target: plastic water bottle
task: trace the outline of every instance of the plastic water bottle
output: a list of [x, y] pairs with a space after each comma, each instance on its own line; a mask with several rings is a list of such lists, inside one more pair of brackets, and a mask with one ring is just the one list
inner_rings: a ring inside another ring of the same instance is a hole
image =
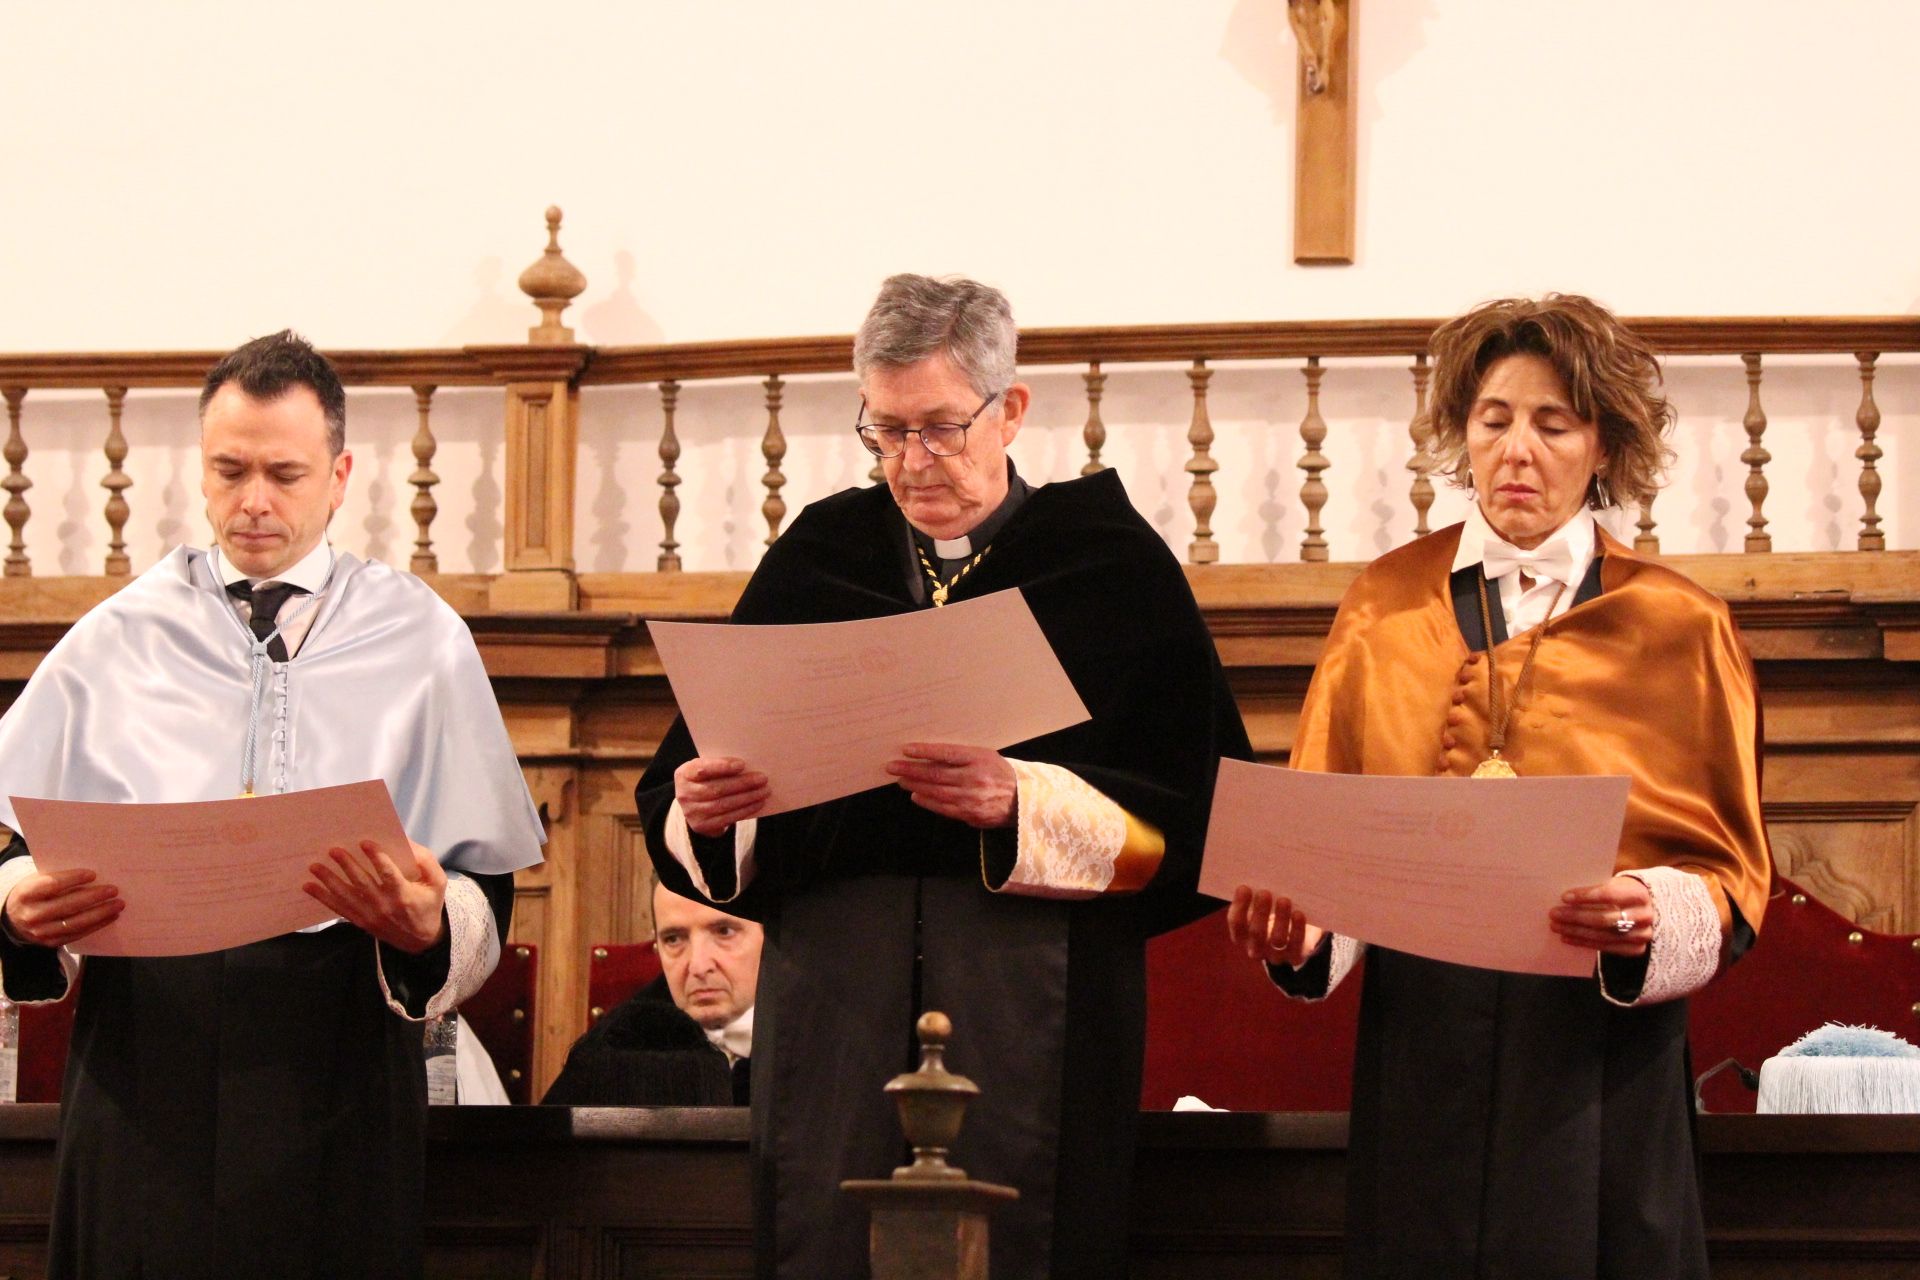
[[18, 1092], [19, 1030], [19, 1013], [18, 1006], [0, 996], [0, 1103], [17, 1102]]
[[448, 1012], [426, 1022], [423, 1045], [429, 1105], [452, 1105], [457, 1103], [457, 1076], [456, 1053], [457, 1038], [456, 1013]]

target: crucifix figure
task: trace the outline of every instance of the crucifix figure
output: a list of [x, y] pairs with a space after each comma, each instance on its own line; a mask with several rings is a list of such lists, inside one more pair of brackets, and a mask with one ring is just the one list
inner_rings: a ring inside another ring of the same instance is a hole
[[1350, 19], [1353, 0], [1287, 0], [1289, 22], [1298, 45], [1299, 82], [1296, 121], [1294, 256], [1297, 263], [1352, 264], [1354, 253], [1356, 138], [1351, 69]]

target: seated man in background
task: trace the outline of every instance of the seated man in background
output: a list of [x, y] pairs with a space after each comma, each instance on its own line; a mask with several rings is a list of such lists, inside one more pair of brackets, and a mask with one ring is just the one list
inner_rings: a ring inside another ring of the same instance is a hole
[[762, 927], [677, 894], [656, 883], [652, 899], [656, 949], [664, 970], [660, 977], [604, 1016], [574, 1045], [562, 1072], [542, 1100], [553, 1105], [746, 1105]]

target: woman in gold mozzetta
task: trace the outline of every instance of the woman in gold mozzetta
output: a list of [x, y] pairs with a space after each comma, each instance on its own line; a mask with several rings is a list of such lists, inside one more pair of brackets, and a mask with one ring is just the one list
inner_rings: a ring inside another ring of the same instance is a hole
[[[1632, 785], [1613, 878], [1569, 893], [1542, 924], [1596, 957], [1591, 979], [1511, 974], [1452, 965], [1376, 947], [1367, 951], [1353, 1086], [1347, 1238], [1349, 1276], [1705, 1277], [1707, 1273], [1691, 1136], [1685, 1001], [1754, 940], [1771, 878], [1760, 808], [1759, 717], [1752, 668], [1725, 604], [1672, 570], [1635, 553], [1598, 528], [1592, 511], [1650, 499], [1665, 463], [1671, 418], [1654, 353], [1601, 306], [1577, 296], [1484, 304], [1435, 332], [1431, 446], [1437, 466], [1478, 499], [1466, 521], [1389, 552], [1366, 569], [1345, 596], [1304, 704], [1292, 767], [1345, 773], [1442, 776], [1627, 775]], [[1323, 998], [1352, 968], [1362, 945], [1315, 929], [1283, 896], [1241, 888], [1229, 912], [1229, 931], [1291, 996]], [[1501, 791], [1489, 782], [1483, 801], [1497, 822]]]

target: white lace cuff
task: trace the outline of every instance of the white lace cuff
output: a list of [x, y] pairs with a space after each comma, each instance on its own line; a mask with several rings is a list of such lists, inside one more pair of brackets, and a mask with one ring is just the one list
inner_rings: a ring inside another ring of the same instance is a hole
[[445, 984], [428, 1000], [423, 1016], [415, 1019], [390, 990], [376, 944], [376, 959], [382, 995], [391, 1011], [410, 1021], [428, 1021], [457, 1007], [481, 987], [498, 963], [501, 942], [490, 904], [478, 883], [464, 874], [449, 871], [445, 904], [450, 936], [449, 972]]
[[1705, 986], [1719, 971], [1722, 943], [1719, 912], [1704, 878], [1676, 867], [1657, 867], [1624, 872], [1646, 885], [1653, 901], [1654, 923], [1645, 976], [1637, 998], [1620, 1000], [1607, 990], [1602, 969], [1601, 992], [1609, 1002], [1624, 1007], [1657, 1003], [1685, 997]]
[[1328, 986], [1328, 995], [1335, 991], [1350, 973], [1364, 951], [1365, 944], [1357, 939], [1336, 933], [1333, 937]]
[[1123, 808], [1069, 769], [1053, 764], [1009, 760], [1017, 779], [1016, 827], [1017, 849], [1012, 871], [1001, 884], [987, 883], [995, 892], [1062, 899], [1087, 899], [1115, 890], [1138, 889], [1143, 882], [1137, 866], [1115, 883], [1123, 855], [1152, 859], [1144, 869], [1148, 879], [1165, 846], [1156, 833], [1130, 817]]
[[[37, 872], [37, 866], [30, 855], [14, 858], [0, 865], [0, 929], [5, 929], [10, 941], [17, 945], [26, 945], [5, 921], [4, 910], [6, 899], [19, 883]], [[10, 1002], [22, 1004], [52, 1003], [65, 998], [81, 969], [82, 960], [62, 946], [55, 950], [65, 983], [60, 995], [43, 1000], [14, 1000]]]
[[714, 903], [730, 902], [746, 888], [754, 870], [754, 850], [757, 832], [757, 818], [748, 818], [733, 826], [735, 870], [735, 892], [723, 898], [714, 895], [693, 849], [691, 833], [679, 803], [676, 799], [670, 806], [665, 821], [663, 835], [667, 849], [688, 873], [694, 887], [704, 897]]

